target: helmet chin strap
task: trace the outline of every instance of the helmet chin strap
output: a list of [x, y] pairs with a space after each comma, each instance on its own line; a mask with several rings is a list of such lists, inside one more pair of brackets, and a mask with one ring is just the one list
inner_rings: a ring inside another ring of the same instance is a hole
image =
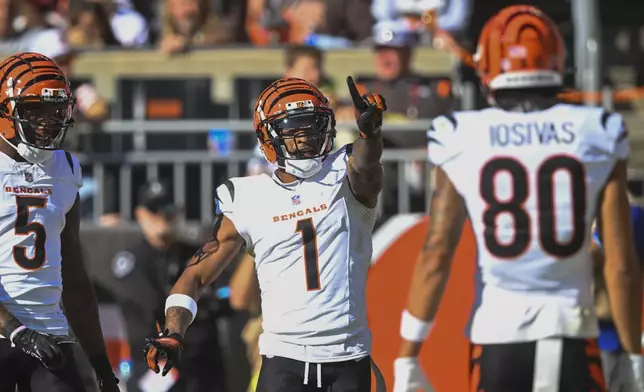
[[319, 172], [322, 168], [323, 164], [323, 157], [317, 157], [317, 158], [294, 160], [290, 159], [284, 159], [284, 165], [280, 167], [286, 172], [299, 178], [309, 178], [313, 176]]
[[27, 145], [23, 143], [19, 143], [16, 149], [18, 153], [26, 160], [31, 163], [35, 164], [39, 164], [44, 162], [53, 157], [54, 151], [52, 150], [45, 150], [36, 148], [32, 146]]
[[21, 142], [18, 142], [17, 145], [10, 141], [5, 138], [4, 136], [0, 135], [0, 137], [7, 142], [10, 146], [16, 150], [19, 155], [27, 161], [33, 164], [40, 164], [51, 158], [55, 152], [52, 150], [46, 150], [40, 149], [33, 147]]

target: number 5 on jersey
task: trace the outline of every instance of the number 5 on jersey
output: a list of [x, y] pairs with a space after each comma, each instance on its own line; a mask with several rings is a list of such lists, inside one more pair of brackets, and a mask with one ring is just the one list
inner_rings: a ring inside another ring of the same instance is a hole
[[321, 287], [318, 260], [317, 237], [312, 218], [297, 221], [296, 231], [301, 233], [304, 250], [304, 262], [307, 291], [311, 291], [320, 290]]
[[14, 246], [12, 251], [14, 260], [20, 267], [29, 270], [34, 270], [42, 267], [46, 259], [46, 251], [45, 247], [46, 239], [46, 232], [44, 226], [38, 222], [29, 222], [30, 208], [43, 208], [47, 206], [47, 198], [28, 196], [16, 196], [17, 214], [14, 231], [15, 235], [24, 236], [34, 234], [33, 256], [29, 257], [25, 246]]

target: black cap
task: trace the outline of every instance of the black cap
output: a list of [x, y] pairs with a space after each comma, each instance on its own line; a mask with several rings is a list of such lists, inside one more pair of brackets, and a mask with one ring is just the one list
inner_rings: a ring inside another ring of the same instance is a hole
[[138, 204], [154, 213], [173, 213], [178, 211], [179, 207], [174, 202], [171, 189], [167, 182], [160, 180], [153, 180], [146, 183], [140, 188], [138, 200]]

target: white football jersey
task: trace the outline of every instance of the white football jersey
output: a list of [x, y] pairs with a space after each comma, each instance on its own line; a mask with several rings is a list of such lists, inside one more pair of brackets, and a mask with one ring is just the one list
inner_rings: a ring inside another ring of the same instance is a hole
[[598, 332], [591, 291], [592, 264], [589, 252], [591, 226], [600, 194], [618, 160], [626, 159], [629, 149], [627, 134], [621, 116], [596, 108], [559, 104], [546, 110], [527, 113], [509, 112], [494, 108], [460, 113], [435, 119], [428, 134], [429, 141], [428, 150], [430, 161], [443, 169], [464, 199], [475, 235], [482, 285], [473, 314], [470, 332], [471, 341], [479, 344], [530, 341], [550, 336], [595, 337]]
[[313, 177], [290, 184], [282, 184], [277, 177], [265, 174], [240, 178], [234, 178], [217, 188], [219, 210], [234, 223], [237, 230], [244, 238], [249, 251], [255, 255], [256, 270], [261, 290], [263, 321], [263, 333], [260, 338], [260, 354], [271, 356], [279, 356], [309, 362], [332, 362], [360, 358], [370, 354], [371, 336], [366, 317], [366, 279], [372, 253], [372, 233], [376, 216], [375, 210], [365, 207], [354, 198], [347, 179], [347, 161], [352, 145], [348, 145], [325, 158], [322, 170]]
[[37, 331], [60, 335], [68, 335], [68, 324], [60, 306], [62, 287], [61, 262], [61, 234], [65, 224], [66, 214], [73, 206], [78, 191], [82, 185], [81, 167], [75, 157], [62, 151], [55, 151], [52, 158], [39, 165], [23, 162], [17, 162], [0, 152], [0, 175], [2, 179], [2, 201], [0, 205], [0, 303], [24, 325]]

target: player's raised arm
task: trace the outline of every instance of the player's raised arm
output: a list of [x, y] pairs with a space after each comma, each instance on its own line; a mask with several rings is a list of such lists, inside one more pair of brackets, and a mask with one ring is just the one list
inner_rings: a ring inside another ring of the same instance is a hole
[[640, 267], [638, 261], [630, 222], [631, 218], [630, 209], [627, 193], [627, 173], [626, 162], [622, 160], [617, 163], [605, 187], [599, 208], [601, 236], [605, 255], [604, 273], [614, 322], [624, 349], [631, 354], [641, 354], [641, 349], [642, 287]]
[[395, 392], [421, 389], [429, 390], [428, 383], [422, 372], [417, 356], [432, 326], [449, 276], [452, 258], [460, 239], [463, 226], [467, 216], [465, 205], [461, 197], [443, 169], [437, 167], [434, 173], [435, 185], [430, 204], [430, 220], [428, 232], [414, 269], [406, 309], [403, 313], [401, 324], [401, 334], [403, 341], [395, 364], [396, 382], [394, 388]]
[[372, 208], [376, 206], [378, 196], [383, 186], [383, 171], [380, 161], [383, 150], [383, 144], [381, 132], [383, 113], [386, 109], [385, 98], [378, 94], [367, 94], [361, 95], [352, 77], [348, 77], [347, 82], [350, 94], [358, 114], [357, 121], [359, 129], [359, 138], [353, 143], [353, 153], [348, 160], [348, 175], [352, 190], [357, 199], [366, 206]]
[[79, 229], [80, 231], [80, 199], [77, 194], [74, 205], [66, 215], [65, 226], [61, 236], [62, 274], [63, 283], [62, 300], [68, 321], [91, 363], [97, 375], [101, 390], [108, 391], [118, 391], [117, 380], [112, 371], [111, 365], [108, 358], [100, 323], [97, 299], [93, 290], [91, 282], [87, 274], [82, 256]]
[[158, 359], [166, 356], [167, 362], [162, 373], [164, 377], [179, 361], [183, 347], [183, 337], [188, 327], [195, 318], [197, 311], [197, 302], [203, 289], [214, 281], [233, 258], [237, 255], [244, 243], [244, 239], [237, 230], [232, 220], [232, 199], [234, 192], [223, 194], [223, 186], [217, 189], [217, 213], [213, 231], [213, 238], [204, 244], [191, 259], [184, 271], [173, 287], [170, 295], [166, 301], [166, 317], [164, 331], [159, 330], [158, 337], [149, 339], [144, 351], [148, 365], [154, 372], [159, 373]]

